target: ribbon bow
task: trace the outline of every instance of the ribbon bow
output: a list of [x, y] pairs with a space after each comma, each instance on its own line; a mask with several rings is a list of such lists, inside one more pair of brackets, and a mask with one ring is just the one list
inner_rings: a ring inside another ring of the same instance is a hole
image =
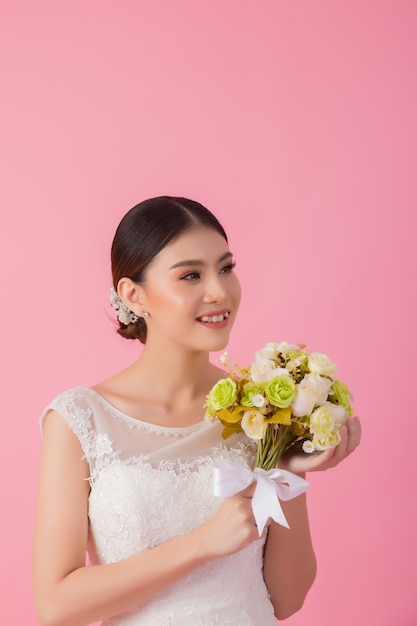
[[257, 467], [254, 471], [226, 459], [213, 461], [213, 494], [222, 497], [230, 497], [241, 491], [256, 481], [256, 486], [252, 501], [252, 508], [260, 537], [269, 518], [288, 528], [290, 527], [281, 508], [280, 500], [287, 501], [292, 499], [306, 491], [309, 487], [309, 483], [302, 478], [288, 471], [279, 469], [273, 469], [266, 471]]

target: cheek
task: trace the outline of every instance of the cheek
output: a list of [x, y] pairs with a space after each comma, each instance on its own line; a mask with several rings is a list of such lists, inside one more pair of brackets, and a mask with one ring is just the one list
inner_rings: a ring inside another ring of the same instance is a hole
[[165, 312], [170, 308], [173, 315], [176, 308], [180, 309], [194, 304], [197, 296], [195, 290], [180, 288], [182, 287], [176, 288], [171, 285], [167, 285], [159, 289], [149, 290], [148, 295], [149, 308], [156, 313], [156, 308]]
[[240, 283], [237, 277], [238, 276], [234, 276], [233, 292], [233, 296], [237, 306], [239, 306], [241, 298], [241, 288]]

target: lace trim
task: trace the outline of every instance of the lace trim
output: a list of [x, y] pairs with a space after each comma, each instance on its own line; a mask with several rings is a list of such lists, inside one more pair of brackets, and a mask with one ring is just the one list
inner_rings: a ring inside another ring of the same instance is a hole
[[[102, 470], [116, 461], [120, 462], [121, 450], [115, 450], [107, 433], [96, 433], [91, 420], [93, 413], [92, 407], [83, 408], [77, 401], [84, 397], [76, 388], [61, 395], [51, 406], [57, 409], [65, 418], [70, 427], [79, 439], [84, 453], [83, 459], [87, 459], [90, 469], [89, 482], [93, 484]], [[188, 476], [216, 458], [226, 457], [248, 467], [253, 467], [256, 453], [256, 442], [245, 436], [234, 442], [234, 446], [229, 448], [226, 444], [221, 443], [211, 449], [211, 454], [187, 459], [161, 460], [157, 467], [152, 466], [147, 455], [141, 454], [123, 461], [129, 464], [136, 464], [172, 474]], [[151, 432], [164, 435], [182, 437], [188, 436], [195, 432], [195, 428], [182, 432], [166, 432], [150, 425], [149, 429], [138, 422], [138, 427]], [[110, 412], [123, 422], [135, 427], [133, 418], [124, 417], [112, 408], [103, 398], [101, 403], [104, 409]], [[95, 396], [100, 402], [100, 395], [91, 390]]]
[[[120, 452], [113, 449], [112, 442], [107, 434], [99, 434], [94, 431], [91, 421], [92, 409], [80, 407], [76, 400], [80, 397], [76, 390], [73, 390], [61, 395], [57, 403], [52, 405], [57, 408], [58, 412], [62, 413], [70, 427], [79, 439], [84, 453], [83, 459], [86, 459], [89, 464], [91, 474], [89, 480], [91, 481], [97, 474], [100, 470], [114, 462], [118, 459]], [[92, 473], [93, 460], [95, 463], [95, 468]]]
[[166, 459], [159, 462], [158, 466], [153, 466], [147, 455], [141, 455], [129, 458], [124, 461], [127, 465], [139, 465], [145, 468], [154, 470], [158, 472], [166, 472], [167, 474], [179, 476], [188, 476], [213, 463], [214, 459], [219, 458], [227, 458], [248, 467], [252, 468], [255, 460], [256, 452], [256, 441], [254, 446], [252, 440], [245, 440], [237, 442], [233, 448], [229, 448], [222, 443], [216, 446], [211, 448], [209, 455], [194, 457], [187, 459], [179, 458], [171, 460]]

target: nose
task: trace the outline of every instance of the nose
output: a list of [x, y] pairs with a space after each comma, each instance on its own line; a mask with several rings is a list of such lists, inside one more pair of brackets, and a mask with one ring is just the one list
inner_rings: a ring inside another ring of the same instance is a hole
[[224, 302], [227, 296], [227, 293], [221, 277], [216, 273], [214, 276], [207, 277], [207, 281], [205, 285], [205, 293], [203, 299], [204, 303], [219, 303]]

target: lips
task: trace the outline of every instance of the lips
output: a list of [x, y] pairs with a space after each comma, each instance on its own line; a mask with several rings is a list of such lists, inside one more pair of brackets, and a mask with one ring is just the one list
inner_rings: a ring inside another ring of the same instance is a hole
[[230, 310], [221, 310], [223, 311], [211, 312], [206, 313], [201, 316], [196, 318], [199, 322], [210, 324], [216, 324], [227, 321], [230, 315]]

